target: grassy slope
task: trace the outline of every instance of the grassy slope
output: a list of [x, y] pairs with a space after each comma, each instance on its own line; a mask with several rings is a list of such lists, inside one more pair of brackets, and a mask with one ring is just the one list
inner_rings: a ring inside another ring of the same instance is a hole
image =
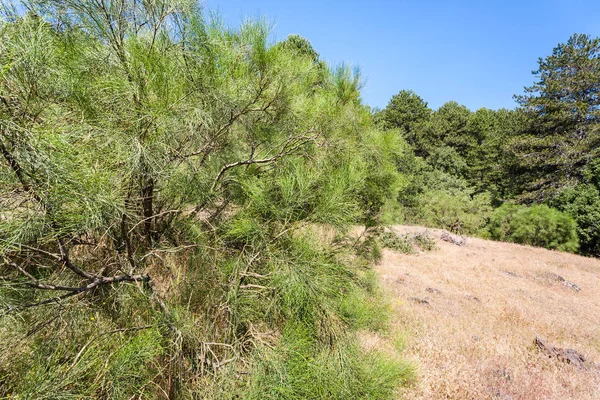
[[[537, 334], [555, 346], [575, 349], [594, 362], [600, 362], [600, 326], [597, 319], [600, 311], [600, 260], [538, 248], [469, 238], [465, 248], [439, 241], [439, 250], [415, 255], [404, 255], [386, 250], [377, 269], [383, 286], [393, 300], [397, 330], [405, 329], [408, 340], [405, 353], [420, 369], [418, 383], [404, 393], [406, 398], [433, 399], [600, 399], [600, 367], [584, 371], [545, 357], [532, 343]], [[578, 285], [582, 291], [576, 292], [550, 274], [555, 274]], [[418, 227], [395, 227], [399, 233], [426, 230]], [[428, 229], [438, 239], [440, 231]], [[418, 303], [415, 298], [427, 300], [429, 304]]]

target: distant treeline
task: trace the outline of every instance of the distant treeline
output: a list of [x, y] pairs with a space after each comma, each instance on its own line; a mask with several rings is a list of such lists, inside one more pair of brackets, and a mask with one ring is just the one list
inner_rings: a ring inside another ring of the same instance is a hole
[[[526, 88], [524, 94], [515, 96], [518, 106], [515, 110], [492, 110], [483, 108], [474, 112], [451, 100], [436, 110], [431, 110], [423, 99], [412, 91], [403, 90], [393, 97], [385, 109], [374, 112], [375, 122], [384, 129], [397, 131], [410, 145], [416, 158], [404, 166], [414, 178], [410, 195], [404, 194], [400, 200], [405, 209], [405, 220], [449, 227], [455, 224], [470, 232], [479, 231], [497, 238], [511, 239], [511, 232], [498, 233], [497, 229], [485, 229], [493, 208], [508, 203], [526, 205], [543, 204], [564, 212], [573, 222], [563, 219], [559, 222], [551, 211], [538, 213], [537, 222], [527, 220], [540, 237], [555, 231], [558, 225], [568, 231], [575, 226], [577, 239], [570, 232], [563, 239], [570, 251], [578, 247], [582, 254], [600, 256], [600, 57], [600, 40], [586, 35], [575, 34], [566, 43], [557, 45], [550, 56], [539, 59], [534, 84]], [[554, 240], [539, 239], [517, 239], [526, 243], [559, 247]]]

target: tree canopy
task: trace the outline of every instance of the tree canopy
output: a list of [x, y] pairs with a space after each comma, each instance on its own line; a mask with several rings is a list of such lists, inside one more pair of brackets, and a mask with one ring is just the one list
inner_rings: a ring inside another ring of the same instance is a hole
[[526, 197], [541, 201], [551, 198], [564, 188], [578, 182], [586, 165], [599, 155], [600, 141], [599, 123], [600, 119], [600, 39], [587, 35], [575, 34], [565, 43], [558, 45], [548, 57], [538, 59], [538, 68], [534, 73], [538, 80], [530, 87], [525, 88], [525, 95], [515, 96], [519, 104], [529, 117], [527, 127], [515, 138], [514, 149], [517, 156], [518, 171], [522, 176], [522, 190], [527, 192]]

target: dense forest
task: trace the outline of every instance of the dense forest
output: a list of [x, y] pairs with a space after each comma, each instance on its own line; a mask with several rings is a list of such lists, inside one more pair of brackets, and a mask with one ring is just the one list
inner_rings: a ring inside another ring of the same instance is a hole
[[35, 0], [24, 3], [3, 3], [0, 36], [0, 397], [67, 399], [194, 398], [307, 399], [391, 398], [399, 385], [411, 383], [414, 368], [400, 358], [364, 350], [356, 342], [358, 330], [394, 335], [387, 325], [388, 309], [369, 266], [379, 257], [384, 226], [399, 222], [444, 228], [456, 232], [600, 256], [600, 187], [599, 134], [600, 40], [576, 34], [539, 62], [534, 84], [518, 97], [516, 110], [470, 110], [452, 101], [434, 111], [413, 91], [401, 90], [384, 110], [374, 110], [360, 101], [361, 78], [350, 66], [328, 66], [308, 41], [297, 35], [272, 43], [267, 23], [249, 22], [234, 30], [190, 1]]
[[411, 177], [411, 183], [399, 198], [399, 210], [393, 216], [407, 222], [425, 224], [496, 239], [576, 252], [587, 255], [600, 256], [600, 100], [600, 39], [575, 33], [566, 43], [558, 45], [548, 57], [539, 59], [534, 84], [526, 88], [524, 94], [514, 96], [519, 106], [512, 110], [492, 110], [483, 108], [474, 112], [451, 100], [436, 110], [429, 109], [426, 101], [410, 90], [402, 90], [391, 99], [387, 107], [374, 113], [374, 121], [382, 130], [395, 130], [410, 145], [412, 153], [400, 170]]

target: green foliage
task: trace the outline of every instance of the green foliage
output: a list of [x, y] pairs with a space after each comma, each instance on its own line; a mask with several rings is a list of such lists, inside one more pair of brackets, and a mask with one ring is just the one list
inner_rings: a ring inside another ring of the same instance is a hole
[[470, 134], [468, 129], [472, 111], [454, 101], [451, 101], [446, 103], [433, 113], [428, 125], [424, 128], [424, 136], [427, 140], [426, 144], [430, 150], [441, 145], [445, 145], [454, 148], [458, 154], [464, 157], [471, 148], [477, 143], [475, 135]]
[[[439, 182], [451, 180], [465, 180], [461, 185], [468, 191], [491, 193], [495, 204], [514, 194], [515, 181], [508, 170], [514, 166], [514, 154], [506, 144], [510, 139], [523, 125], [523, 112], [517, 111], [480, 109], [473, 112], [453, 101], [449, 102], [432, 112], [421, 98], [411, 91], [402, 91], [392, 98], [386, 109], [374, 113], [374, 119], [385, 129], [395, 129], [411, 146], [415, 155], [422, 158], [428, 166], [440, 172], [431, 173], [427, 168], [411, 168], [412, 160], [403, 160], [409, 167], [411, 178], [417, 180], [411, 192], [442, 189]], [[441, 178], [440, 173], [447, 174]], [[430, 178], [437, 174], [435, 179]]]
[[510, 146], [511, 140], [515, 133], [520, 131], [524, 125], [525, 115], [522, 110], [510, 110], [503, 109], [495, 111], [484, 109], [480, 109], [473, 114], [470, 123], [470, 130], [477, 133], [478, 145], [472, 148], [467, 156], [467, 163], [469, 167], [467, 174], [467, 179], [477, 192], [487, 191], [491, 193], [495, 203], [501, 202], [513, 197], [517, 190], [516, 183], [517, 177], [512, 170], [515, 164], [515, 155]]
[[414, 92], [409, 90], [402, 90], [391, 98], [387, 106], [380, 114], [382, 126], [386, 129], [399, 129], [401, 133], [410, 144], [415, 144], [417, 137], [416, 137], [420, 124], [428, 120], [431, 113], [431, 111], [428, 107], [426, 102]]
[[130, 341], [114, 353], [110, 361], [107, 379], [110, 384], [104, 389], [110, 398], [124, 398], [138, 392], [141, 387], [151, 381], [160, 368], [158, 358], [163, 351], [163, 342], [162, 335], [154, 329], [154, 330], [143, 331], [132, 337]]
[[520, 179], [520, 188], [524, 198], [540, 202], [551, 199], [565, 187], [574, 185], [581, 179], [583, 170], [588, 163], [599, 155], [600, 141], [600, 101], [598, 94], [600, 87], [600, 39], [585, 35], [575, 34], [565, 43], [559, 44], [548, 57], [538, 60], [539, 68], [534, 73], [539, 80], [525, 90], [527, 94], [515, 97], [529, 117], [528, 123], [515, 139], [513, 145], [513, 151], [517, 154], [515, 167]]
[[[384, 205], [383, 219], [387, 223], [408, 223], [421, 224], [473, 234], [486, 234], [482, 229], [490, 216], [492, 205], [496, 207], [508, 201], [532, 204], [549, 204], [570, 215], [576, 222], [581, 254], [599, 255], [600, 230], [598, 226], [600, 181], [600, 153], [600, 101], [598, 96], [600, 77], [600, 39], [575, 33], [566, 43], [558, 45], [549, 56], [539, 59], [535, 83], [520, 96], [515, 96], [520, 107], [514, 110], [491, 110], [483, 108], [473, 112], [453, 101], [448, 102], [435, 111], [430, 110], [424, 100], [412, 91], [403, 90], [393, 97], [385, 109], [374, 112], [374, 119], [378, 125], [405, 138], [414, 151], [406, 153], [398, 169], [404, 174], [406, 184], [399, 194], [397, 203]], [[518, 236], [508, 240], [515, 240], [574, 251], [577, 246], [571, 235], [569, 224], [550, 212], [534, 207], [530, 212], [533, 219], [539, 219], [543, 230], [550, 230], [557, 224], [563, 224], [567, 232], [560, 238], [540, 239], [520, 226]], [[507, 209], [502, 208], [494, 214], [497, 221], [501, 216]]]
[[306, 39], [296, 34], [291, 34], [283, 41], [277, 44], [287, 50], [294, 52], [299, 55], [309, 57], [314, 63], [318, 63], [320, 57], [310, 42]]
[[418, 233], [412, 236], [413, 241], [422, 251], [432, 251], [438, 249], [436, 242], [432, 237], [425, 233]]
[[379, 263], [381, 260], [383, 255], [380, 241], [378, 239], [378, 232], [369, 232], [365, 232], [366, 236], [362, 243], [361, 242], [357, 252], [359, 256], [360, 256], [368, 262]]
[[[17, 321], [4, 317], [0, 323], [0, 329], [3, 333], [2, 351], [5, 355], [1, 368], [3, 379], [0, 389], [4, 397], [10, 392], [14, 397], [43, 399], [116, 398], [127, 398], [151, 391], [147, 387], [160, 371], [161, 358], [167, 351], [168, 344], [161, 333], [161, 316], [139, 312], [145, 301], [134, 295], [128, 299], [123, 297], [119, 299], [111, 296], [102, 303], [75, 306], [63, 311], [41, 312], [28, 312], [26, 321]], [[107, 310], [106, 303], [117, 301], [120, 306], [135, 306], [139, 311], [130, 321], [130, 329], [117, 329]], [[37, 330], [48, 327], [41, 336]]]
[[490, 220], [488, 228], [492, 239], [525, 244], [563, 251], [575, 252], [578, 248], [578, 241], [575, 221], [568, 215], [545, 205], [534, 205], [530, 207], [515, 205], [507, 203], [496, 209]]
[[385, 333], [388, 328], [391, 309], [387, 301], [377, 285], [377, 277], [372, 271], [368, 271], [359, 279], [359, 290], [352, 290], [345, 296], [341, 304], [341, 314], [344, 320], [351, 326], [360, 330], [368, 330], [381, 333]]
[[489, 216], [491, 205], [497, 206], [508, 200], [526, 203], [550, 203], [574, 217], [577, 223], [582, 253], [597, 254], [597, 192], [600, 188], [590, 177], [600, 144], [599, 104], [598, 95], [600, 78], [600, 39], [585, 35], [574, 34], [565, 44], [559, 44], [551, 55], [538, 61], [539, 67], [534, 73], [538, 79], [522, 96], [515, 96], [521, 107], [513, 111], [481, 109], [473, 112], [451, 100], [432, 113], [427, 107], [427, 103], [413, 92], [404, 90], [391, 99], [387, 108], [375, 113], [375, 120], [386, 129], [395, 129], [406, 138], [415, 154], [399, 169], [408, 175], [407, 186], [399, 196], [399, 206], [388, 206], [385, 216], [387, 222], [409, 222], [473, 233], [479, 232]]
[[582, 183], [574, 187], [568, 188], [562, 192], [551, 202], [551, 205], [573, 217], [577, 224], [577, 229], [580, 245], [580, 251], [584, 254], [600, 257], [600, 161], [594, 159], [584, 171]]
[[355, 251], [344, 241], [333, 242], [357, 224], [378, 225], [386, 206], [397, 199], [410, 180], [399, 168], [410, 150], [400, 136], [374, 128], [369, 110], [360, 103], [360, 74], [345, 65], [329, 70], [307, 40], [295, 35], [280, 44], [270, 42], [267, 24], [249, 21], [238, 29], [227, 28], [217, 18], [207, 19], [195, 1], [165, 1], [129, 3], [65, 1], [29, 1], [26, 12], [0, 24], [0, 270], [3, 280], [0, 289], [2, 352], [0, 367], [0, 397], [10, 393], [35, 398], [389, 398], [410, 372], [402, 362], [363, 352], [355, 343], [355, 329], [384, 329], [386, 312], [360, 278], [365, 264], [354, 265]]
[[406, 234], [402, 236], [390, 231], [386, 231], [381, 235], [380, 240], [383, 247], [393, 250], [398, 251], [405, 254], [411, 254], [415, 253], [415, 249], [410, 239]]
[[408, 234], [400, 235], [392, 231], [384, 231], [379, 238], [383, 247], [387, 248], [407, 254], [412, 254], [416, 253], [418, 248], [424, 251], [435, 250], [437, 247], [434, 239], [429, 236], [425, 233]]
[[488, 193], [484, 193], [471, 196], [465, 193], [461, 195], [454, 195], [444, 191], [433, 191], [426, 193], [420, 197], [421, 204], [418, 215], [412, 217], [417, 221], [431, 227], [436, 227], [449, 230], [454, 232], [468, 234], [477, 234], [486, 224], [490, 215], [491, 211], [490, 197]]
[[362, 222], [367, 226], [372, 226], [377, 224], [386, 204], [390, 200], [395, 200], [408, 185], [408, 177], [404, 174], [399, 174], [399, 166], [403, 162], [409, 151], [404, 141], [391, 131], [381, 133], [377, 131], [370, 131], [366, 139], [368, 143], [361, 151], [366, 159], [363, 165], [365, 176], [362, 185], [357, 193], [361, 202], [362, 216]]
[[565, 190], [553, 200], [551, 204], [555, 207], [571, 216], [577, 224], [577, 230], [580, 246], [580, 251], [584, 254], [599, 257], [600, 253], [600, 192], [597, 187], [586, 184], [581, 184], [573, 188], [569, 188]]
[[360, 399], [384, 399], [393, 397], [398, 383], [408, 383], [414, 378], [414, 369], [407, 364], [373, 351], [366, 353], [350, 343], [351, 337], [341, 338], [337, 347], [318, 351], [309, 331], [290, 323], [283, 332], [282, 343], [275, 352], [265, 350], [263, 357], [256, 361], [254, 367], [257, 378], [246, 399], [345, 399], [349, 398]]
[[442, 145], [431, 150], [429, 155], [427, 161], [434, 169], [456, 177], [463, 177], [467, 174], [468, 168], [467, 162], [464, 157], [461, 156], [454, 147]]

